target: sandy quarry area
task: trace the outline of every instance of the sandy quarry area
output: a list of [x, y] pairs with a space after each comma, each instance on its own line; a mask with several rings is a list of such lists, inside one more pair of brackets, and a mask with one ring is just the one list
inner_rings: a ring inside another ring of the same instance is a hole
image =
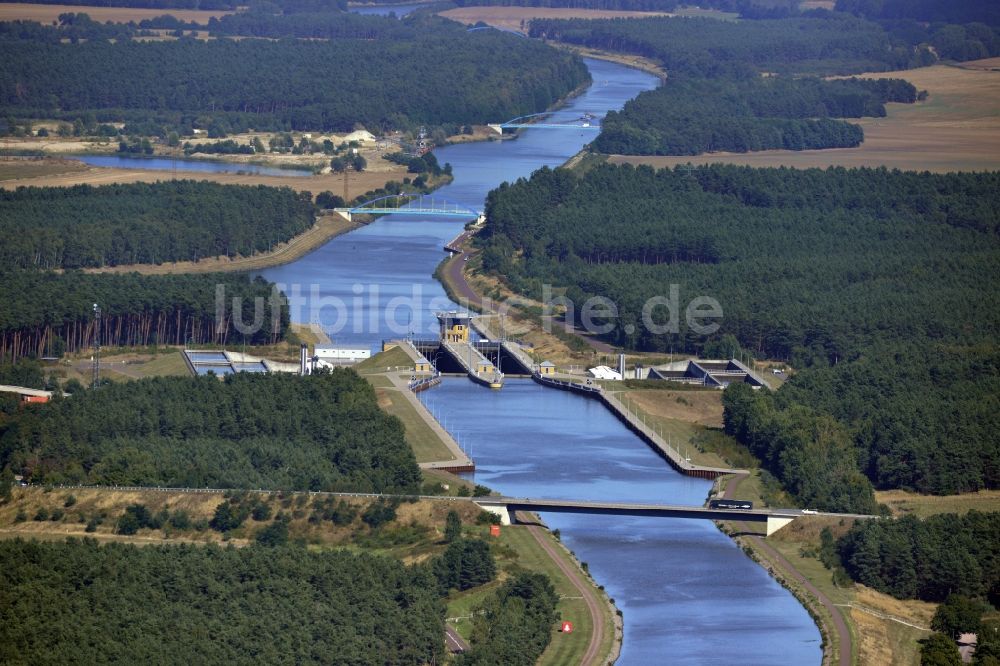
[[825, 167], [830, 166], [882, 166], [907, 170], [942, 172], [961, 170], [1000, 170], [1000, 57], [964, 63], [960, 66], [940, 65], [912, 70], [866, 74], [867, 78], [903, 78], [929, 93], [928, 100], [911, 105], [889, 103], [887, 118], [866, 118], [855, 121], [865, 129], [865, 141], [859, 148], [796, 151], [774, 150], [742, 154], [724, 153], [682, 157], [612, 156], [608, 159], [614, 163], [648, 164], [657, 167], [685, 164], [728, 163], [755, 166]]

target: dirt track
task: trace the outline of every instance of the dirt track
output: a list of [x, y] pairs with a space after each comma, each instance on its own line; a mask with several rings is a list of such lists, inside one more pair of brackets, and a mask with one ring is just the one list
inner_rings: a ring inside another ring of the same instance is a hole
[[[832, 620], [837, 637], [839, 652], [838, 666], [852, 666], [852, 640], [850, 631], [841, 613], [832, 600], [823, 593], [793, 567], [791, 563], [781, 554], [767, 543], [762, 536], [745, 536], [754, 542], [754, 547], [763, 554], [766, 559], [781, 566], [784, 573], [804, 586], [819, 602], [828, 612]], [[727, 484], [723, 497], [732, 499], [742, 481], [746, 478], [745, 474], [739, 475]], [[751, 526], [746, 523], [737, 523], [742, 531], [751, 531]]]
[[583, 580], [579, 570], [566, 562], [544, 536], [545, 528], [538, 526], [526, 526], [538, 544], [549, 556], [579, 593], [586, 604], [592, 623], [593, 628], [587, 649], [581, 660], [581, 666], [598, 665], [602, 664], [604, 655], [599, 654], [605, 629], [605, 619], [601, 606], [602, 602], [594, 591], [594, 587]]

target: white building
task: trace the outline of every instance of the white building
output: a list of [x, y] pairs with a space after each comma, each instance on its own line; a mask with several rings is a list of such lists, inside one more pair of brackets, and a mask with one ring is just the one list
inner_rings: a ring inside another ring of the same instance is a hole
[[622, 380], [622, 375], [616, 371], [607, 366], [598, 366], [593, 368], [588, 369], [587, 373], [591, 378], [602, 380], [614, 380], [618, 381]]
[[314, 355], [320, 362], [335, 363], [351, 363], [360, 361], [371, 357], [371, 352], [370, 348], [364, 347], [348, 347], [316, 346], [314, 350]]

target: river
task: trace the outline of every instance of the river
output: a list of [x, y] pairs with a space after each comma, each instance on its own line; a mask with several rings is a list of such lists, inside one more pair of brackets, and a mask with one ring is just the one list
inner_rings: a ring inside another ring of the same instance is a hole
[[[708, 521], [544, 514], [544, 518], [612, 596], [624, 614], [625, 638], [619, 664], [820, 664], [820, 634], [804, 608]], [[596, 401], [539, 386], [528, 380], [508, 380], [500, 392], [482, 388], [464, 379], [449, 379], [421, 396], [477, 462], [476, 481], [508, 495], [702, 504], [710, 484], [676, 473]], [[436, 332], [435, 310], [453, 306], [431, 273], [443, 257], [442, 245], [460, 232], [464, 223], [393, 215], [335, 239], [294, 263], [262, 271], [263, 276], [282, 285], [292, 300], [292, 321], [323, 323], [337, 343], [377, 347], [383, 338]], [[440, 163], [452, 163], [455, 180], [435, 194], [480, 209], [488, 190], [543, 167], [560, 165], [596, 135], [591, 130], [527, 130], [517, 140], [461, 144], [434, 151]], [[567, 119], [590, 113], [600, 116], [658, 83], [652, 75], [604, 61], [586, 60], [595, 83], [559, 113]]]

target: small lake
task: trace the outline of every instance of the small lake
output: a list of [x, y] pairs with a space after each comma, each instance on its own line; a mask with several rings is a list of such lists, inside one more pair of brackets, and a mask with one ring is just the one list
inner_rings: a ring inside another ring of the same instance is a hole
[[183, 159], [132, 157], [113, 155], [65, 155], [64, 158], [77, 160], [96, 167], [128, 169], [143, 169], [163, 171], [185, 171], [201, 173], [240, 173], [258, 175], [292, 177], [311, 176], [313, 171], [305, 169], [288, 169], [241, 163], [231, 163], [215, 161]]

